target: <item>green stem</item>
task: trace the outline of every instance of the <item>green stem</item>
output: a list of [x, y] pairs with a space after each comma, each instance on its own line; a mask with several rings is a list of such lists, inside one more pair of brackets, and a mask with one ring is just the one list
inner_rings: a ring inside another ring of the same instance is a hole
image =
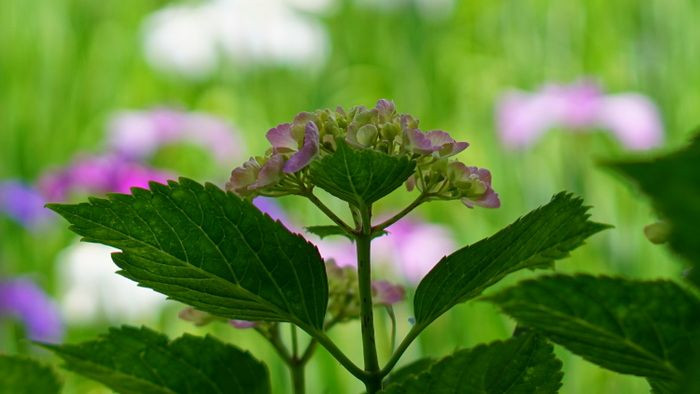
[[428, 196], [428, 193], [421, 193], [413, 202], [400, 212], [391, 218], [382, 223], [377, 225], [372, 228], [373, 232], [378, 232], [384, 230], [401, 219], [425, 201]]
[[426, 327], [422, 325], [415, 325], [409, 332], [399, 345], [394, 353], [387, 363], [380, 372], [380, 376], [383, 377], [389, 374], [404, 353], [413, 341], [422, 331]]
[[352, 362], [335, 344], [324, 332], [318, 331], [306, 331], [311, 335], [347, 370], [358, 379], [364, 382], [367, 378], [368, 374]]
[[355, 233], [352, 228], [341, 219], [317, 197], [313, 193], [310, 189], [301, 195], [307, 198], [315, 205], [328, 217], [335, 223], [350, 235], [352, 235]]
[[371, 279], [371, 269], [370, 252], [372, 236], [371, 219], [371, 206], [367, 206], [359, 208], [360, 214], [360, 222], [358, 226], [361, 230], [356, 239], [360, 304], [360, 315], [363, 344], [364, 365], [367, 376], [364, 381], [368, 394], [372, 394], [381, 390], [381, 379], [375, 341]]
[[292, 359], [296, 359], [298, 355], [298, 339], [297, 334], [296, 325], [292, 324], [290, 324], [290, 332], [292, 347]]
[[294, 361], [290, 366], [293, 388], [293, 394], [305, 394], [305, 364], [300, 362]]

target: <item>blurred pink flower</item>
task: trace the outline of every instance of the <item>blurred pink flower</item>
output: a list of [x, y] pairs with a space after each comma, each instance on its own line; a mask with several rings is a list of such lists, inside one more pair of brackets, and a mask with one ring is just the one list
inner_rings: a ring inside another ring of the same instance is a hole
[[497, 106], [497, 124], [503, 143], [510, 148], [522, 148], [531, 144], [551, 128], [566, 128], [575, 131], [598, 128], [610, 130], [627, 149], [644, 150], [659, 146], [663, 140], [663, 126], [657, 109], [650, 99], [640, 94], [628, 93], [613, 95], [605, 95], [597, 84], [589, 81], [583, 81], [567, 85], [547, 84], [538, 91], [533, 93], [513, 91], [504, 94]]
[[418, 283], [433, 267], [444, 256], [456, 250], [456, 244], [449, 230], [444, 226], [406, 218], [387, 228], [389, 235], [375, 239], [372, 245], [372, 251], [373, 257], [376, 261], [388, 264], [407, 280], [413, 283]]
[[403, 300], [405, 296], [405, 291], [403, 287], [384, 280], [376, 280], [371, 283], [373, 299], [373, 303], [376, 305], [383, 305], [390, 306]]
[[239, 160], [244, 149], [240, 136], [228, 123], [217, 117], [204, 113], [180, 111], [162, 108], [148, 111], [124, 111], [116, 113], [111, 120], [108, 129], [108, 142], [109, 148], [130, 159], [141, 160], [149, 157], [161, 147], [170, 144], [181, 142], [196, 144], [208, 149], [221, 164], [227, 166], [232, 162]]
[[[372, 257], [374, 261], [389, 267], [409, 282], [418, 283], [432, 268], [441, 258], [457, 249], [455, 240], [447, 228], [438, 224], [428, 223], [417, 219], [405, 218], [386, 229], [390, 233], [375, 239], [372, 244]], [[316, 245], [323, 259], [332, 259], [338, 267], [356, 266], [356, 256], [355, 245], [346, 239], [342, 238], [327, 238], [323, 239], [311, 234], [303, 235]], [[262, 211], [269, 214], [273, 219], [280, 220], [290, 231], [303, 232], [293, 224], [273, 198], [257, 197], [253, 203]]]
[[234, 327], [240, 329], [245, 329], [255, 327], [258, 323], [253, 321], [239, 320], [230, 320], [229, 323]]
[[48, 201], [63, 201], [75, 193], [100, 194], [111, 192], [128, 193], [131, 187], [148, 187], [148, 181], [164, 182], [173, 177], [165, 172], [156, 170], [118, 155], [110, 154], [102, 156], [82, 156], [69, 165], [54, 171], [48, 172], [39, 179], [38, 188]]

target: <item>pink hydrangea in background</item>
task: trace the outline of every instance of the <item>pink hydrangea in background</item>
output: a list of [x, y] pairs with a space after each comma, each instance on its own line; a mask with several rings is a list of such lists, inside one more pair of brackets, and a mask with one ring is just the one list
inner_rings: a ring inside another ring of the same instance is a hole
[[115, 154], [110, 154], [102, 156], [86, 156], [80, 157], [68, 166], [47, 173], [38, 180], [38, 188], [48, 201], [64, 201], [73, 193], [102, 194], [110, 192], [127, 193], [131, 187], [147, 187], [149, 181], [164, 182], [174, 177], [166, 172], [154, 169], [140, 163]]
[[664, 130], [658, 109], [648, 97], [635, 93], [605, 94], [600, 86], [590, 81], [581, 81], [569, 85], [551, 84], [545, 85], [535, 92], [511, 91], [504, 94], [497, 105], [496, 120], [501, 139], [505, 146], [515, 149], [523, 148], [533, 143], [546, 132], [553, 128], [562, 128], [574, 131], [586, 131], [594, 129], [602, 129], [610, 131], [625, 148], [633, 150], [644, 150], [656, 147], [662, 144], [664, 136]]
[[122, 111], [115, 114], [109, 122], [107, 140], [109, 149], [127, 158], [140, 161], [146, 159], [163, 146], [181, 142], [199, 145], [211, 152], [219, 163], [227, 167], [239, 159], [245, 149], [238, 134], [231, 125], [219, 118], [205, 113], [180, 111], [172, 109], [161, 108], [153, 110], [141, 111]]
[[[385, 265], [409, 282], [418, 283], [442, 257], [455, 251], [457, 247], [454, 238], [447, 228], [438, 224], [429, 223], [413, 218], [405, 218], [387, 228], [389, 235], [376, 238], [372, 244], [372, 251], [373, 259], [379, 263]], [[339, 267], [352, 266], [356, 265], [356, 255], [355, 246], [346, 239], [322, 239], [310, 234], [305, 234], [318, 248], [321, 255], [325, 259], [333, 259]], [[254, 205], [275, 219], [280, 220], [290, 231], [303, 232], [295, 227], [273, 198], [257, 197], [254, 201]], [[388, 290], [386, 286], [378, 284], [376, 290]]]

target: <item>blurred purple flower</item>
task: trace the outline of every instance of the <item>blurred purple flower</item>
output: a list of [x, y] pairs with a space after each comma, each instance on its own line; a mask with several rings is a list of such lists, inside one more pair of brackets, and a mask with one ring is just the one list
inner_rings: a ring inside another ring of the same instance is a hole
[[510, 148], [522, 148], [532, 143], [551, 128], [560, 127], [579, 131], [583, 129], [600, 128], [610, 130], [627, 149], [644, 150], [659, 146], [663, 140], [663, 126], [657, 109], [650, 99], [640, 94], [630, 93], [611, 95], [605, 95], [597, 84], [586, 80], [568, 85], [549, 84], [542, 87], [539, 91], [532, 93], [513, 91], [504, 94], [497, 107], [497, 123], [503, 143]]
[[48, 201], [64, 201], [72, 194], [77, 193], [100, 194], [111, 192], [128, 193], [131, 187], [148, 187], [148, 181], [164, 182], [171, 177], [168, 173], [150, 168], [119, 155], [112, 154], [103, 156], [84, 156], [78, 159], [68, 166], [46, 174], [39, 180], [39, 189]]
[[111, 120], [108, 129], [108, 140], [109, 148], [130, 159], [141, 160], [150, 156], [162, 146], [179, 142], [184, 142], [196, 144], [208, 149], [222, 165], [227, 165], [241, 157], [243, 149], [242, 142], [233, 128], [223, 120], [208, 114], [194, 112], [190, 113], [169, 109], [157, 109], [149, 111], [123, 111], [116, 114]]
[[0, 182], [0, 211], [6, 214], [16, 221], [28, 228], [35, 228], [46, 222], [51, 216], [48, 210], [44, 208], [46, 202], [40, 193], [34, 188], [19, 181], [12, 180]]
[[51, 299], [34, 283], [27, 279], [18, 278], [14, 279], [0, 279], [0, 319], [7, 317], [17, 318], [25, 327], [28, 337], [33, 340], [52, 343], [60, 341], [63, 335], [63, 327], [57, 307]]
[[376, 305], [383, 305], [390, 306], [403, 300], [405, 296], [405, 292], [403, 287], [383, 280], [372, 281], [371, 285], [373, 296], [373, 303]]
[[239, 329], [243, 329], [252, 328], [256, 326], [258, 322], [242, 320], [237, 320], [233, 319], [235, 320], [230, 320], [229, 323], [234, 327]]

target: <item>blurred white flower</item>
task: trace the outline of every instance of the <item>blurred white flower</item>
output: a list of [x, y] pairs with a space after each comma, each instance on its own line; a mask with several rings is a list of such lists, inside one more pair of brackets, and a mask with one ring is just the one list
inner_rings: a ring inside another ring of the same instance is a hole
[[214, 71], [221, 60], [228, 59], [240, 64], [270, 63], [300, 65], [306, 66], [320, 63], [325, 59], [327, 48], [326, 33], [321, 24], [311, 16], [298, 11], [314, 12], [327, 6], [328, 0], [315, 0], [308, 2], [297, 0], [211, 0], [198, 5], [171, 5], [148, 17], [144, 25], [144, 48], [147, 60], [155, 68], [195, 78], [202, 77]]
[[69, 323], [78, 324], [88, 323], [103, 319], [113, 322], [136, 322], [157, 316], [167, 297], [150, 289], [138, 287], [136, 283], [117, 274], [118, 267], [112, 262], [110, 254], [119, 250], [104, 245], [80, 242], [70, 246], [61, 253], [58, 263], [61, 288], [60, 306], [64, 317]]

